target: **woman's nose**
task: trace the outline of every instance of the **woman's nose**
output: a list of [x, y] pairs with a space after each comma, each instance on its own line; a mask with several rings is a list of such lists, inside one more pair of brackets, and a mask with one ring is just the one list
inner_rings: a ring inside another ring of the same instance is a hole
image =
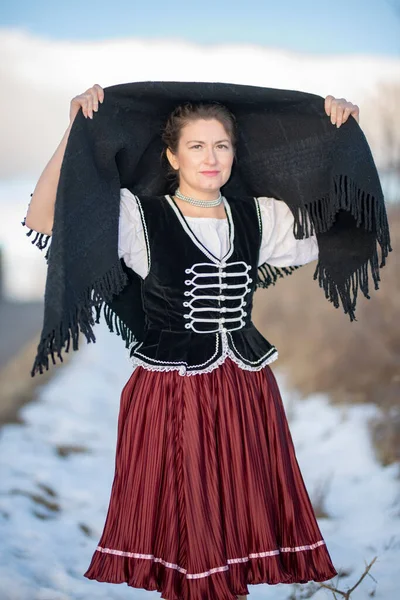
[[216, 156], [215, 152], [213, 148], [210, 148], [206, 150], [206, 162], [209, 164], [215, 164], [216, 162]]

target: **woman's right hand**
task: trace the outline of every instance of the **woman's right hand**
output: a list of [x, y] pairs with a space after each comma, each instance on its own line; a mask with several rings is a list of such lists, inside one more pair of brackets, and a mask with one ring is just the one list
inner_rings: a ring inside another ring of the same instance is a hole
[[93, 111], [98, 111], [98, 105], [104, 101], [104, 89], [98, 84], [96, 84], [89, 88], [83, 93], [74, 97], [71, 101], [70, 106], [70, 123], [72, 123], [81, 107], [84, 115], [87, 119], [88, 115], [93, 120]]

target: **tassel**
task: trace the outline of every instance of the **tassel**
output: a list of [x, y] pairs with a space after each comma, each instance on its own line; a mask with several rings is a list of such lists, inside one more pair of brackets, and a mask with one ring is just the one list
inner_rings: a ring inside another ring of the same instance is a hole
[[356, 321], [355, 312], [358, 291], [360, 290], [367, 299], [370, 299], [369, 290], [369, 285], [368, 266], [370, 266], [375, 290], [379, 289], [380, 274], [379, 274], [378, 254], [376, 250], [371, 257], [347, 277], [343, 282], [337, 283], [332, 280], [327, 269], [318, 261], [313, 277], [314, 281], [318, 278], [319, 287], [323, 288], [326, 298], [338, 309], [341, 301], [344, 313], [349, 315], [350, 321]]
[[386, 210], [383, 197], [378, 200], [368, 193], [359, 188], [357, 184], [347, 175], [338, 175], [332, 179], [330, 192], [318, 200], [299, 206], [290, 206], [294, 216], [294, 226], [293, 231], [295, 239], [302, 239], [311, 235], [327, 231], [333, 225], [337, 213], [340, 209], [348, 211], [355, 218], [357, 228], [362, 226], [368, 231], [375, 231], [377, 240], [382, 250], [382, 261], [380, 267], [384, 266], [388, 252], [392, 251]]
[[[37, 348], [37, 353], [31, 371], [31, 376], [34, 377], [36, 372], [42, 373], [49, 368], [49, 356], [51, 356], [52, 364], [56, 365], [56, 357], [63, 363], [62, 350], [69, 352], [71, 342], [74, 351], [78, 350], [80, 331], [84, 334], [88, 343], [97, 341], [93, 331], [93, 326], [99, 322], [101, 312], [103, 308], [107, 324], [112, 332], [114, 327], [125, 342], [125, 347], [128, 348], [130, 344], [139, 342], [128, 328], [113, 312], [106, 304], [114, 294], [119, 294], [127, 282], [127, 277], [118, 260], [115, 266], [111, 269], [99, 280], [87, 289], [68, 316], [67, 320], [62, 322], [59, 326], [43, 336]], [[92, 313], [95, 308], [95, 314]]]
[[303, 265], [279, 268], [268, 264], [267, 261], [258, 267], [257, 271], [257, 275], [256, 288], [266, 288], [275, 284], [279, 276], [283, 279], [284, 275], [288, 275], [292, 274], [295, 270], [299, 269]]
[[[301, 206], [291, 207], [294, 217], [293, 235], [297, 239], [302, 239], [311, 235], [326, 232], [334, 225], [339, 211], [346, 211], [353, 217], [358, 228], [362, 227], [369, 232], [373, 232], [375, 239], [374, 250], [367, 260], [360, 265], [341, 282], [333, 281], [328, 269], [319, 260], [313, 277], [324, 290], [326, 297], [337, 309], [341, 301], [344, 312], [349, 315], [351, 321], [358, 320], [354, 317], [358, 291], [360, 290], [366, 298], [370, 300], [368, 267], [370, 267], [375, 289], [379, 289], [380, 274], [379, 269], [385, 266], [388, 253], [392, 251], [388, 221], [383, 196], [377, 199], [372, 195], [359, 188], [355, 182], [346, 175], [339, 175], [332, 180], [330, 193], [325, 195], [317, 201]], [[275, 284], [277, 277], [282, 275], [273, 271], [270, 265], [265, 264], [258, 268], [259, 273], [256, 287], [268, 287], [271, 283]], [[379, 265], [376, 241], [381, 246], [381, 261]]]
[[[36, 245], [40, 250], [44, 250], [49, 244], [49, 247], [44, 257], [47, 263], [49, 259], [50, 253], [50, 247], [49, 243], [51, 239], [51, 235], [48, 235], [43, 233], [37, 232], [33, 229], [29, 229], [29, 230], [26, 234], [27, 237], [30, 237], [34, 233], [36, 234], [33, 240], [31, 240], [32, 245]], [[26, 226], [26, 215], [21, 222], [21, 226]], [[33, 193], [29, 194], [32, 198]]]
[[[129, 348], [132, 343], [137, 344], [140, 342], [136, 339], [133, 333], [127, 325], [121, 319], [111, 308], [107, 303], [103, 303], [103, 312], [105, 319], [107, 325], [111, 333], [116, 333], [125, 343], [125, 348]], [[101, 308], [99, 306], [99, 311]]]

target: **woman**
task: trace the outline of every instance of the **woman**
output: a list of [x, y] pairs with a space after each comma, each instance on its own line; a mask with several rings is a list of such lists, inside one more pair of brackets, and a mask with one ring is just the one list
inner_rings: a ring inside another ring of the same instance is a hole
[[[269, 363], [277, 358], [277, 349], [266, 341], [250, 321], [256, 269], [266, 262], [277, 267], [301, 266], [318, 258], [318, 244], [315, 234], [301, 240], [293, 236], [293, 216], [286, 204], [269, 197], [234, 199], [222, 197], [220, 191], [230, 177], [235, 158], [236, 133], [234, 116], [223, 106], [210, 103], [195, 105], [189, 103], [175, 107], [164, 128], [165, 157], [177, 186], [173, 196], [142, 197], [127, 188], [121, 188], [118, 248], [119, 258], [143, 280], [142, 297], [148, 321], [144, 341], [131, 352], [135, 369], [122, 391], [118, 428], [115, 475], [103, 534], [85, 576], [90, 579], [158, 591], [168, 600], [211, 598], [233, 600], [248, 595], [248, 584], [324, 581], [337, 574], [318, 526], [299, 468], [278, 387]], [[52, 235], [55, 199], [66, 144], [71, 126], [79, 110], [92, 120], [104, 100], [104, 90], [97, 84], [71, 101], [69, 128], [34, 189], [25, 224], [33, 230]], [[326, 113], [339, 128], [351, 115], [358, 121], [359, 107], [328, 95], [325, 102]]]

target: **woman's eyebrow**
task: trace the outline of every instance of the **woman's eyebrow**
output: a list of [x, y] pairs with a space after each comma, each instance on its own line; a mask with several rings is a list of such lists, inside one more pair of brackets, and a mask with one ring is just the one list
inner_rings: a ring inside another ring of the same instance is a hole
[[[204, 141], [198, 140], [188, 140], [190, 141], [186, 142], [187, 144], [192, 143], [205, 143]], [[224, 142], [230, 142], [230, 140], [228, 139], [224, 139], [217, 141], [214, 143], [218, 144]]]

